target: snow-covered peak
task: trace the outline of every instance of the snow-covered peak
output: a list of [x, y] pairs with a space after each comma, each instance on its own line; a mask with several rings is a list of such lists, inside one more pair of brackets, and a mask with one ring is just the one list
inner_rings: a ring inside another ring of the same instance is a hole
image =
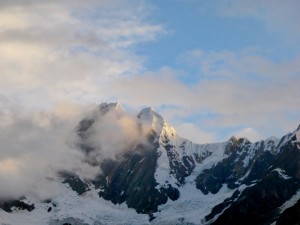
[[142, 129], [144, 133], [148, 133], [150, 130], [154, 130], [157, 134], [160, 134], [162, 130], [165, 123], [165, 122], [162, 116], [155, 111], [152, 107], [148, 107], [140, 111], [137, 116], [141, 124]]
[[[168, 123], [164, 123], [163, 128], [161, 133], [161, 137], [167, 138], [170, 139], [176, 137], [178, 138], [180, 137], [177, 137], [177, 134], [175, 128], [174, 128], [170, 125]], [[183, 138], [179, 138], [181, 139], [183, 139]]]
[[231, 136], [229, 140], [228, 139], [228, 143], [232, 143], [232, 144], [237, 142], [238, 140], [235, 136]]
[[227, 143], [233, 145], [244, 145], [252, 143], [247, 139], [248, 138], [242, 137], [231, 136], [231, 137], [228, 141]]
[[163, 117], [154, 110], [154, 108], [150, 107], [149, 107], [142, 109], [138, 114], [138, 118], [140, 118], [142, 120], [154, 120], [154, 119], [163, 121]]
[[292, 143], [296, 144], [299, 150], [300, 148], [300, 124], [297, 129], [294, 132], [290, 133], [289, 133], [283, 137], [282, 138], [280, 141], [280, 143], [278, 147], [278, 148], [286, 144], [287, 142], [292, 141]]

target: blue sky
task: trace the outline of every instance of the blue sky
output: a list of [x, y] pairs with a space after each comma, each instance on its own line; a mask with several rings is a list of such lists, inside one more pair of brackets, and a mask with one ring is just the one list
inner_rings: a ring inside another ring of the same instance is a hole
[[279, 42], [278, 37], [269, 33], [263, 28], [263, 24], [253, 18], [232, 18], [219, 15], [216, 8], [218, 2], [208, 1], [155, 1], [154, 20], [164, 24], [166, 29], [167, 34], [162, 36], [158, 42], [146, 43], [137, 47], [137, 51], [147, 55], [149, 59], [149, 68], [164, 66], [162, 65], [178, 66], [176, 57], [187, 51], [199, 48], [204, 50], [211, 51], [227, 50], [232, 51], [238, 51], [251, 46], [271, 49]]
[[[277, 31], [269, 32], [264, 22], [256, 17], [251, 15], [233, 16], [227, 16], [222, 14], [222, 6], [218, 6], [220, 1], [184, 1], [176, 0], [174, 1], [154, 1], [155, 7], [153, 11], [153, 20], [164, 25], [166, 30], [166, 35], [161, 36], [159, 41], [147, 43], [137, 46], [137, 51], [147, 55], [150, 67], [160, 67], [166, 64], [176, 66], [176, 57], [187, 51], [199, 48], [206, 51], [218, 51], [222, 50], [235, 51], [240, 51], [246, 48], [258, 48], [273, 59], [278, 60], [295, 54], [295, 43], [290, 43], [283, 40], [284, 35]], [[267, 8], [264, 10], [273, 10]], [[300, 21], [291, 21], [295, 23]], [[259, 5], [259, 0], [258, 3], [253, 3]]]
[[77, 0], [72, 2], [31, 0], [26, 2], [19, 0], [9, 0], [0, 2], [0, 63], [1, 69], [0, 80], [0, 112], [9, 105], [21, 105], [24, 109], [33, 111], [46, 110], [66, 102], [79, 105], [94, 104], [109, 101], [120, 101], [128, 111], [135, 112], [146, 106], [152, 106], [174, 126], [180, 135], [201, 143], [227, 140], [232, 135], [245, 136], [254, 141], [273, 135], [280, 136], [296, 128], [300, 122], [300, 35], [300, 17], [298, 11], [300, 4], [298, 0], [258, 0], [254, 1], [248, 0], [237, 1], [231, 0], [130, 0]]

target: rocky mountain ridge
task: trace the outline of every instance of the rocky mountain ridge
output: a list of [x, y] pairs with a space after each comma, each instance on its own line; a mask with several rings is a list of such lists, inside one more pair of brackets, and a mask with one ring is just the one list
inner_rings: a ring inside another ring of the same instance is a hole
[[[27, 196], [21, 199], [4, 200], [0, 201], [0, 217], [7, 218], [4, 223], [13, 224], [19, 224], [11, 221], [23, 214], [32, 215], [42, 211], [41, 215], [48, 215], [43, 224], [51, 224], [55, 219], [57, 224], [67, 223], [74, 224], [195, 224], [282, 224], [286, 221], [297, 221], [291, 224], [299, 223], [298, 219], [292, 218], [288, 215], [295, 215], [298, 209], [297, 202], [300, 198], [300, 126], [293, 132], [286, 135], [280, 139], [273, 137], [254, 143], [244, 138], [230, 138], [227, 142], [212, 144], [196, 144], [177, 135], [175, 129], [163, 120], [165, 119], [151, 108], [145, 108], [134, 118], [140, 139], [127, 145], [127, 149], [120, 151], [113, 157], [103, 158], [101, 154], [101, 148], [90, 141], [90, 136], [95, 135], [97, 125], [107, 114], [112, 114], [114, 119], [122, 117], [124, 111], [119, 103], [104, 103], [88, 116], [80, 121], [76, 130], [78, 138], [77, 149], [85, 154], [87, 162], [91, 165], [98, 167], [101, 172], [97, 177], [89, 180], [83, 179], [76, 174], [64, 171], [60, 173], [62, 182], [70, 196], [77, 195], [77, 201], [84, 201], [86, 208], [93, 208], [94, 213], [90, 216], [87, 210], [78, 214], [74, 213], [75, 205], [67, 202], [75, 202], [67, 198], [45, 200], [41, 202], [31, 199]], [[109, 204], [113, 213], [119, 205], [122, 212], [130, 211], [131, 218], [126, 221], [109, 220], [109, 215], [118, 218], [117, 214], [112, 214], [107, 210], [99, 213], [95, 208], [103, 209], [103, 205]], [[138, 213], [135, 219], [134, 211]]]

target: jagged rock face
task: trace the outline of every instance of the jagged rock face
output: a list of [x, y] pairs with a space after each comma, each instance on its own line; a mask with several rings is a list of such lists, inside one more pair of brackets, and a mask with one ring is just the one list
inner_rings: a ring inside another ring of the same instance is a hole
[[229, 224], [233, 225], [244, 224], [248, 224], [250, 225], [255, 224], [259, 225], [266, 224], [270, 224], [274, 222], [279, 212], [278, 212], [277, 208], [294, 195], [299, 188], [299, 181], [292, 179], [287, 181], [281, 178], [275, 171], [269, 174], [261, 181], [260, 181], [255, 185], [251, 187], [246, 188], [242, 193], [237, 200], [232, 203], [217, 219], [213, 224], [216, 225], [220, 224], [225, 225]]
[[[215, 206], [205, 218], [208, 223], [219, 224], [261, 224], [273, 222], [279, 215], [278, 207], [288, 200], [299, 188], [299, 171], [298, 167], [299, 157], [296, 138], [289, 134], [280, 141], [272, 138], [252, 144], [248, 139], [231, 137], [224, 147], [222, 159], [210, 168], [202, 171], [195, 180], [196, 186], [204, 194], [217, 194], [224, 185], [233, 190], [233, 195]], [[106, 160], [99, 165], [103, 173], [93, 180], [95, 187], [100, 189], [99, 196], [116, 204], [126, 203], [129, 207], [134, 208], [137, 212], [151, 215], [158, 211], [158, 206], [166, 203], [168, 199], [176, 200], [180, 197], [179, 190], [185, 183], [185, 178], [191, 175], [196, 166], [212, 155], [213, 151], [205, 150], [203, 145], [194, 145], [190, 142], [177, 136], [176, 131], [164, 122], [163, 118], [150, 108], [141, 111], [137, 117], [140, 122], [140, 128], [143, 133], [146, 128], [151, 128], [147, 134], [148, 144], [139, 143], [132, 149], [125, 151], [114, 160], [110, 159]], [[79, 122], [78, 135], [83, 139], [87, 137], [90, 128], [95, 121], [89, 119]], [[81, 145], [80, 147], [87, 155], [94, 150], [89, 146]], [[279, 168], [292, 179], [283, 179], [281, 172], [275, 169]], [[103, 115], [108, 111], [106, 106], [102, 113]], [[239, 215], [232, 217], [235, 213]]]
[[104, 173], [94, 182], [96, 186], [100, 188], [99, 196], [116, 204], [119, 204], [125, 202], [130, 207], [134, 208], [139, 213], [144, 213], [151, 214], [158, 210], [158, 206], [167, 202], [168, 198], [175, 200], [179, 197], [179, 193], [177, 189], [170, 186], [167, 188], [156, 189], [157, 183], [154, 178], [154, 175], [158, 156], [154, 146], [151, 147], [147, 146], [139, 145], [134, 150], [123, 155], [123, 159], [119, 161], [115, 161], [109, 160], [102, 164], [101, 167]]
[[63, 183], [67, 183], [73, 191], [77, 192], [79, 196], [80, 195], [90, 190], [89, 189], [88, 184], [86, 183], [78, 177], [78, 176], [74, 174], [65, 173], [60, 175], [64, 178]]
[[[165, 123], [164, 119], [151, 108], [146, 108], [139, 113], [138, 117], [141, 121], [141, 128], [149, 126], [151, 124], [152, 129], [156, 136], [153, 140], [153, 143], [155, 143], [158, 156], [157, 169], [155, 175], [160, 186], [167, 188], [171, 185], [174, 187], [178, 187], [184, 184], [185, 177], [189, 176], [195, 167], [197, 161], [196, 156], [198, 160], [200, 160], [208, 156], [204, 154], [190, 154], [186, 152], [187, 144], [194, 145], [189, 141], [179, 137], [176, 133], [175, 129], [166, 123]], [[160, 172], [164, 174], [164, 178], [159, 177], [157, 176], [161, 176]], [[161, 164], [169, 164], [163, 166], [166, 168], [162, 168]], [[165, 174], [167, 169], [167, 174]]]
[[270, 143], [265, 143], [265, 141], [258, 142], [253, 144], [245, 139], [241, 139], [237, 140], [236, 138], [232, 137], [228, 142], [225, 148], [224, 154], [228, 156], [211, 168], [204, 171], [196, 177], [196, 187], [201, 190], [205, 194], [211, 193], [215, 194], [219, 191], [224, 184], [226, 184], [228, 188], [232, 189], [236, 188], [242, 184], [250, 184], [254, 181], [259, 179], [264, 176], [267, 170], [272, 163], [276, 157], [273, 147], [271, 150], [265, 150], [270, 147]]
[[[175, 129], [165, 122], [163, 118], [151, 108], [143, 109], [134, 119], [140, 139], [117, 151], [113, 157], [101, 153], [101, 146], [90, 142], [90, 136], [98, 138], [97, 129], [94, 129], [98, 122], [103, 122], [104, 118], [108, 113], [114, 115], [113, 119], [121, 118], [125, 112], [118, 103], [102, 104], [93, 112], [78, 124], [77, 131], [78, 140], [77, 147], [85, 156], [84, 162], [100, 171], [96, 177], [88, 180], [83, 179], [74, 172], [60, 171], [59, 176], [63, 187], [67, 189], [68, 197], [74, 199], [72, 209], [80, 201], [87, 203], [88, 199], [93, 198], [93, 204], [99, 206], [100, 202], [109, 201], [109, 207], [114, 206], [113, 210], [103, 207], [109, 214], [98, 215], [98, 210], [92, 222], [87, 223], [80, 217], [71, 213], [61, 217], [50, 217], [54, 213], [68, 205], [58, 199], [50, 200], [44, 203], [43, 209], [50, 218], [47, 224], [106, 224], [110, 222], [109, 218], [116, 209], [127, 205], [134, 214], [134, 217], [143, 215], [147, 224], [148, 219], [154, 224], [182, 224], [231, 225], [300, 224], [299, 212], [300, 204], [297, 198], [300, 194], [300, 127], [294, 132], [286, 135], [280, 141], [273, 137], [263, 141], [252, 143], [244, 138], [231, 138], [226, 142], [221, 143], [200, 145], [180, 137], [176, 133]], [[32, 211], [36, 205], [40, 207], [42, 203], [32, 204], [30, 200], [13, 199], [8, 201], [0, 201], [0, 208], [8, 212], [16, 209]], [[129, 220], [125, 224], [140, 224]], [[114, 129], [110, 139], [115, 137]], [[190, 213], [191, 208], [197, 213]], [[163, 210], [170, 210], [165, 215]], [[189, 216], [193, 217], [191, 223]], [[114, 205], [125, 203], [120, 206]]]
[[[173, 201], [177, 200], [180, 194], [178, 189], [185, 184], [185, 178], [190, 175], [198, 163], [200, 163], [212, 154], [212, 152], [204, 148], [204, 146], [194, 144], [189, 141], [179, 137], [171, 126], [164, 122], [163, 118], [151, 108], [147, 108], [141, 111], [137, 116], [140, 132], [146, 138], [146, 143], [141, 142], [136, 144], [130, 149], [126, 149], [114, 158], [105, 159], [100, 162], [94, 161], [93, 154], [96, 150], [94, 146], [90, 146], [85, 140], [88, 139], [94, 125], [100, 117], [120, 106], [109, 104], [99, 106], [100, 113], [95, 113], [94, 116], [85, 119], [80, 122], [77, 129], [78, 136], [81, 140], [79, 147], [85, 154], [88, 162], [92, 165], [99, 165], [101, 172], [99, 176], [92, 181], [96, 188], [100, 188], [99, 196], [116, 204], [126, 203], [128, 207], [133, 208], [139, 213], [145, 213], [151, 215], [158, 211], [158, 206], [166, 203], [169, 199]], [[77, 193], [79, 183], [78, 179], [73, 178], [65, 181], [72, 187], [77, 186]], [[83, 186], [79, 191], [81, 193], [85, 190]]]
[[[276, 221], [280, 214], [279, 207], [293, 196], [300, 189], [300, 180], [298, 176], [300, 168], [300, 157], [299, 150], [295, 143], [295, 137], [291, 135], [286, 135], [276, 147], [278, 154], [272, 157], [268, 154], [261, 154], [253, 165], [252, 169], [248, 176], [253, 176], [250, 178], [246, 178], [244, 184], [250, 184], [251, 182], [254, 184], [247, 186], [242, 193], [235, 192], [233, 196], [217, 206], [213, 209], [211, 214], [206, 217], [206, 221], [212, 220], [216, 215], [224, 210], [224, 211], [212, 224], [216, 225], [220, 224], [224, 225], [229, 224], [250, 224], [258, 224], [256, 225], [270, 224]], [[258, 178], [258, 181], [252, 180]]]
[[176, 185], [179, 186], [183, 185], [185, 181], [185, 177], [189, 176], [194, 169], [196, 165], [196, 161], [193, 155], [184, 155], [180, 156], [179, 151], [184, 153], [185, 149], [184, 142], [177, 150], [177, 146], [173, 145], [171, 141], [170, 141], [168, 137], [164, 137], [161, 145], [164, 152], [165, 151], [166, 152], [168, 159], [170, 170], [170, 175], [174, 177], [176, 180]]
[[21, 199], [9, 200], [0, 200], [0, 209], [2, 209], [7, 212], [12, 212], [13, 207], [14, 208], [20, 210], [26, 210], [30, 212], [31, 211], [35, 209], [35, 208], [34, 204], [28, 204], [23, 201], [22, 202], [22, 197]]
[[[147, 143], [136, 143], [136, 146], [131, 149], [125, 149], [122, 153], [117, 155], [116, 159], [106, 159], [101, 162], [99, 172], [101, 168], [102, 173], [92, 181], [96, 188], [100, 188], [99, 196], [116, 204], [126, 203], [130, 208], [134, 208], [139, 213], [145, 213], [151, 215], [158, 210], [158, 206], [165, 203], [170, 199], [174, 201], [179, 198], [179, 192], [177, 188], [170, 185], [171, 184], [158, 187], [158, 183], [155, 178], [155, 174], [158, 162], [157, 161], [161, 154], [158, 150], [160, 143], [160, 134], [163, 124], [162, 117], [148, 108], [138, 114], [138, 119], [146, 120], [140, 123], [141, 131], [145, 133]], [[80, 121], [78, 128], [78, 136], [83, 139], [79, 147], [86, 155], [91, 164], [95, 165], [97, 162], [92, 162], [89, 156], [95, 149], [84, 142], [97, 118], [91, 118]], [[190, 173], [185, 171], [186, 167], [181, 168], [173, 161], [177, 157], [173, 153], [170, 145], [167, 146], [168, 157], [173, 159], [170, 163], [171, 168], [175, 171], [175, 175], [179, 183], [183, 180], [182, 176], [186, 176]], [[108, 112], [109, 108], [106, 104], [103, 111], [103, 106], [99, 107], [103, 115]], [[145, 127], [149, 128], [148, 132], [144, 132]], [[190, 169], [193, 167], [186, 162]], [[74, 187], [74, 178], [71, 183]], [[71, 187], [69, 178], [67, 181]], [[168, 144], [165, 138], [165, 143]]]
[[280, 168], [284, 170], [288, 176], [294, 177], [298, 179], [300, 179], [300, 155], [299, 153], [300, 149], [297, 145], [297, 141], [296, 136], [295, 134], [288, 134], [282, 138], [281, 142], [285, 142], [286, 143], [281, 143], [279, 144], [280, 150], [280, 152], [276, 161], [273, 167], [278, 168]]
[[205, 220], [207, 221], [211, 221], [217, 215], [221, 213], [235, 201], [239, 196], [241, 192], [238, 190], [236, 190], [232, 195], [232, 196], [226, 199], [221, 203], [214, 206], [210, 213], [206, 216], [205, 215]]

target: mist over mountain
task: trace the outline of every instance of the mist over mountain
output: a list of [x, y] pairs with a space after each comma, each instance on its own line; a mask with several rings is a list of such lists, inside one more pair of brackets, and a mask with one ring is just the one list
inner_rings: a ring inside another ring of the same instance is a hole
[[258, 225], [263, 224], [298, 224], [300, 220], [299, 216], [300, 182], [300, 127], [280, 138], [272, 137], [253, 143], [246, 138], [232, 137], [227, 141], [218, 143], [204, 144], [195, 143], [179, 136], [174, 128], [151, 107], [143, 109], [135, 115], [126, 112], [119, 103], [103, 103], [98, 106], [89, 106], [86, 111], [74, 105], [68, 110], [61, 106], [51, 112], [35, 114], [16, 110], [7, 114], [0, 127], [0, 224], [23, 225], [103, 224], [238, 224]]

